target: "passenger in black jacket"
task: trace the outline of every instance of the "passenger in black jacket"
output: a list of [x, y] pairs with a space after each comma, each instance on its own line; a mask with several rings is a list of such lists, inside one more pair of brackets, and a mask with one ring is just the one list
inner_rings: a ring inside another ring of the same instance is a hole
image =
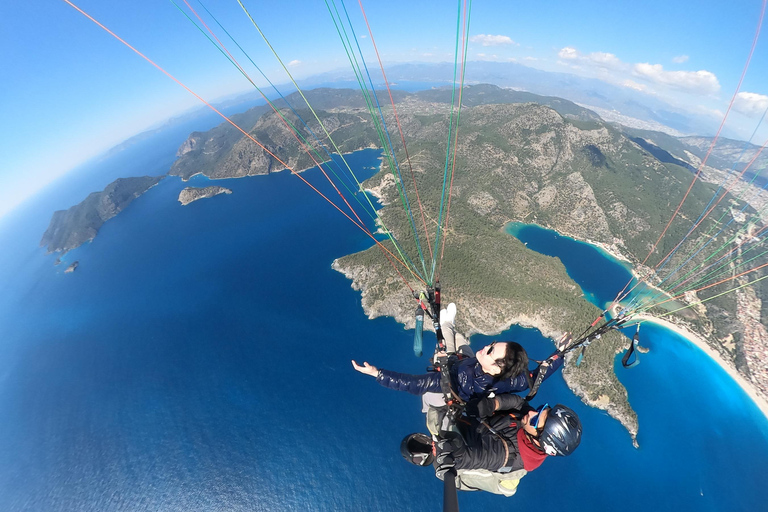
[[[481, 469], [502, 473], [507, 473], [523, 469], [529, 472], [539, 467], [548, 455], [569, 455], [577, 448], [581, 438], [581, 425], [578, 416], [569, 408], [559, 404], [551, 408], [547, 405], [534, 409], [521, 397], [509, 394], [471, 401], [464, 410], [469, 414], [460, 418], [456, 425], [457, 431], [442, 434], [438, 441], [430, 444], [425, 434], [413, 434], [405, 438], [400, 451], [407, 460], [420, 465], [424, 465], [434, 462], [437, 475], [441, 480], [447, 471]], [[415, 436], [419, 436], [421, 443], [413, 443]]]

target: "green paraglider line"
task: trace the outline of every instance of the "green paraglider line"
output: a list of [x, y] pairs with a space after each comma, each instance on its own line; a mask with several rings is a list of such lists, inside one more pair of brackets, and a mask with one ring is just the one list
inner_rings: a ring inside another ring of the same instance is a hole
[[[268, 39], [241, 0], [237, 0], [239, 4], [253, 25], [259, 33], [292, 82], [297, 91], [305, 102], [307, 106], [312, 113], [333, 146], [337, 153], [341, 155], [341, 151], [335, 143], [304, 94]], [[390, 230], [385, 228], [385, 232], [390, 238], [396, 249], [403, 259], [408, 260], [407, 256], [401, 252], [399, 245], [395, 240]], [[414, 268], [409, 267], [409, 271], [423, 281], [424, 279], [418, 275], [418, 271]], [[351, 175], [355, 175], [354, 174], [345, 159], [344, 161]]]
[[[328, 157], [328, 158], [338, 169], [340, 173], [344, 176], [343, 168], [334, 160], [331, 153], [326, 145], [320, 140], [312, 129], [308, 125], [273, 83], [236, 40], [200, 0], [198, 2], [206, 12], [245, 56], [254, 67], [292, 111], [295, 116], [299, 119]], [[376, 209], [372, 207], [373, 215], [365, 207], [360, 200], [356, 197], [357, 202], [362, 206], [364, 211], [374, 220], [376, 217]], [[349, 184], [344, 186], [352, 194], [356, 194], [360, 189], [359, 185], [354, 187], [356, 192], [349, 188], [351, 181], [349, 177], [345, 176]], [[265, 98], [269, 103], [270, 101], [259, 88], [254, 85]], [[342, 159], [344, 155], [340, 155]], [[317, 153], [318, 157], [321, 156]]]
[[[390, 101], [406, 159], [410, 172], [424, 231], [424, 237], [427, 243], [431, 259], [434, 257], [425, 216], [424, 211], [410, 157], [397, 110], [390, 86], [384, 68], [366, 12], [362, 4], [362, 0], [358, 0], [359, 7], [363, 15], [371, 42], [375, 51], [384, 82]], [[343, 0], [341, 0], [344, 11], [362, 60], [367, 72], [368, 71], [364, 57]], [[421, 245], [418, 233], [414, 225], [414, 233], [417, 245], [421, 256]], [[422, 255], [422, 263], [426, 276], [426, 267]], [[372, 87], [374, 86], [368, 74]]]
[[[750, 286], [758, 282], [768, 278], [768, 275], [762, 277], [749, 282], [721, 293], [715, 295], [711, 297], [692, 303], [680, 308], [658, 315], [660, 317], [664, 317], [685, 309], [701, 304], [722, 296], [743, 288]], [[755, 270], [762, 267], [757, 267]]]
[[[407, 268], [406, 264], [397, 258], [362, 225], [357, 222], [324, 194], [252, 136], [202, 97], [174, 76], [118, 35], [75, 4], [70, 0], [61, 0], [67, 4], [128, 48], [181, 87], [201, 102], [207, 107], [260, 147], [268, 154], [319, 195], [365, 233], [386, 253], [390, 255], [398, 262]], [[387, 258], [407, 287], [413, 292], [409, 282], [404, 278], [388, 255]]]
[[[332, 0], [336, 17], [332, 12], [327, 0], [325, 2], [354, 71], [366, 101], [370, 115], [377, 129], [383, 147], [387, 156], [389, 165], [402, 205], [409, 219], [423, 271], [423, 276], [427, 275], [426, 266], [420, 241], [406, 192], [393, 146], [375, 90], [373, 83], [355, 34], [344, 3], [342, 5], [352, 32], [352, 38], [355, 42], [366, 74], [371, 85], [370, 92], [363, 77], [363, 72], [361, 68], [339, 11], [334, 0]], [[376, 107], [374, 107], [371, 97], [376, 101]], [[375, 114], [378, 109], [379, 115]]]
[[[456, 160], [456, 155], [458, 144], [458, 137], [463, 94], [464, 84], [464, 80], [467, 62], [466, 58], [468, 50], [469, 38], [466, 36], [469, 31], [471, 16], [471, 12], [472, 0], [469, 0], [469, 7], [467, 11], [467, 2], [464, 3], [466, 20], [462, 36], [464, 44], [462, 59], [462, 67], [459, 92], [459, 104], [456, 122], [456, 129], [454, 139], [451, 175], [448, 192], [448, 201], [444, 224], [447, 228], [449, 218], [452, 195], [452, 187], [455, 174]], [[439, 281], [439, 277], [442, 266], [447, 234], [444, 234], [440, 254], [440, 265], [437, 272], [437, 281]]]
[[[453, 84], [448, 132], [448, 140], [446, 150], [446, 156], [443, 174], [443, 181], [436, 237], [434, 246], [439, 248], [441, 239], [444, 235], [443, 215], [445, 203], [445, 197], [448, 174], [448, 167], [450, 160], [450, 154], [453, 130], [453, 122], [455, 105], [456, 87], [456, 82], [458, 71], [459, 43], [462, 24], [461, 9], [462, 5], [462, 1], [458, 0], [458, 6], [456, 30], [456, 38], [454, 64]], [[430, 280], [434, 277], [437, 260], [433, 258]], [[459, 113], [461, 108], [461, 102], [460, 101], [458, 107]], [[458, 127], [458, 117], [457, 119], [457, 129]]]
[[[169, 0], [217, 49], [223, 55], [228, 59], [261, 95], [274, 111], [290, 129], [296, 138], [304, 143], [306, 153], [312, 151], [318, 159], [313, 158], [311, 154], [309, 155], [317, 166], [322, 169], [325, 160], [307, 140], [291, 121], [285, 117], [285, 116], [256, 84], [216, 37], [216, 42], [173, 0]], [[364, 206], [360, 200], [356, 192], [350, 189], [339, 175], [334, 171], [332, 166], [328, 163], [327, 168], [347, 190], [354, 199], [362, 206]], [[195, 15], [210, 33], [214, 35], [186, 0], [184, 0], [185, 4]], [[342, 198], [358, 221], [362, 223], [362, 221], [353, 209], [342, 195]], [[294, 113], [300, 121], [302, 121], [309, 131], [314, 134], [296, 111], [291, 107]], [[218, 21], [210, 13], [200, 1], [200, 3], [218, 25]], [[363, 207], [363, 209], [372, 219], [375, 217]], [[335, 163], [330, 154], [328, 154], [331, 163]], [[239, 44], [230, 36], [237, 46], [242, 50]], [[331, 184], [335, 187], [332, 180], [328, 179]], [[230, 34], [222, 27], [228, 36]], [[261, 70], [254, 64], [259, 71]], [[246, 57], [250, 58], [246, 53]], [[318, 139], [318, 143], [322, 144]]]
[[[394, 153], [391, 143], [385, 135], [381, 125], [382, 121], [376, 114], [371, 95], [375, 95], [375, 91], [369, 91], [355, 53], [340, 14], [334, 1], [335, 17], [327, 0], [325, 1], [328, 10], [357, 79], [365, 100], [370, 115], [373, 121], [386, 156], [390, 171], [393, 176], [395, 185], [404, 209], [409, 215], [413, 232], [416, 233], [415, 227], [402, 183], [395, 170], [396, 162], [393, 163]], [[423, 256], [417, 234], [415, 235], [417, 247], [424, 272], [425, 281], [431, 286], [426, 277], [426, 269]], [[410, 262], [406, 255], [402, 256]], [[360, 54], [362, 60], [362, 52]]]
[[[755, 225], [754, 219], [759, 219], [762, 213], [768, 208], [768, 204], [751, 216], [749, 221], [718, 248], [709, 255], [699, 264], [690, 270], [684, 275], [658, 293], [648, 300], [653, 301], [663, 294], [673, 292], [688, 280], [686, 278], [697, 271], [699, 272], [707, 270], [706, 263], [711, 259], [731, 245], [734, 240], [748, 231]], [[706, 281], [708, 277], [721, 268], [731, 262], [740, 255], [735, 252], [741, 244], [717, 261], [713, 265], [717, 264], [724, 260], [725, 261], [719, 268], [694, 282], [694, 284], [690, 285], [687, 291]], [[740, 254], [742, 256], [762, 244], [764, 240], [762, 240], [757, 244], [751, 245], [747, 250]], [[697, 253], [701, 251], [706, 245], [697, 250]], [[733, 221], [733, 218], [721, 231]], [[760, 232], [764, 230], [765, 226], [758, 231]], [[710, 238], [707, 243], [713, 239], [714, 238]], [[696, 254], [695, 252], [689, 260]]]

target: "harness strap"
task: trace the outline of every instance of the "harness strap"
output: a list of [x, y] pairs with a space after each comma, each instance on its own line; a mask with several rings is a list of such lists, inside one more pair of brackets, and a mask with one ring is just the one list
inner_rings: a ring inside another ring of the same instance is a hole
[[436, 281], [434, 288], [428, 290], [429, 300], [433, 313], [432, 317], [434, 328], [436, 333], [437, 343], [441, 350], [446, 350], [445, 342], [440, 323], [441, 292], [440, 284]]
[[[637, 356], [636, 352], [636, 348], [639, 343], [639, 335], [640, 325], [638, 322], [636, 331], [631, 342], [627, 351], [624, 355], [622, 359], [622, 365], [626, 368], [630, 368], [636, 366], [640, 362]], [[629, 359], [632, 358], [632, 361]]]
[[526, 401], [529, 401], [534, 398], [538, 391], [540, 386], [543, 381], [545, 377], [546, 372], [549, 368], [550, 363], [548, 359], [539, 364], [538, 369], [539, 370], [533, 383], [531, 385], [532, 374], [530, 371], [527, 376], [529, 383], [529, 392], [525, 398]]
[[437, 368], [440, 372], [440, 385], [443, 396], [447, 406], [438, 418], [438, 429], [443, 423], [447, 415], [449, 422], [453, 424], [460, 415], [463, 410], [465, 403], [452, 387], [451, 382], [450, 370], [460, 357], [454, 354], [449, 356], [443, 356], [438, 359]]

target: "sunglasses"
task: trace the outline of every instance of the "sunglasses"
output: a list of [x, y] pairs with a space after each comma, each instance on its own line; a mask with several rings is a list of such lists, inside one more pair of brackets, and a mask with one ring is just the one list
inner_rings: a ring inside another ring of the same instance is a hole
[[[502, 358], [498, 359], [496, 359], [493, 364], [502, 370], [504, 369], [505, 365], [505, 360]], [[486, 355], [491, 356], [492, 352], [493, 352], [494, 348], [498, 342], [494, 341], [489, 345], [485, 351]]]
[[[539, 430], [539, 426], [540, 420], [542, 416], [541, 413], [545, 410], [549, 408], [548, 402], [536, 409], [536, 415], [529, 421], [529, 425], [533, 427], [534, 429]], [[540, 427], [543, 428], [543, 423]]]

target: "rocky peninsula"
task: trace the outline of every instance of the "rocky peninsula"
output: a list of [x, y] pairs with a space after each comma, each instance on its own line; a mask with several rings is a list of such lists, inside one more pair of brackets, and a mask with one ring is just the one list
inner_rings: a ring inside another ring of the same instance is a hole
[[142, 177], [120, 178], [109, 184], [103, 191], [91, 193], [84, 201], [66, 210], [62, 210], [54, 212], [48, 228], [43, 235], [40, 243], [40, 247], [47, 247], [47, 253], [59, 252], [65, 253], [95, 238], [102, 225], [125, 209], [137, 198], [162, 180], [164, 176], [156, 177], [146, 176]]
[[180, 192], [178, 200], [183, 206], [200, 199], [213, 197], [220, 194], [232, 194], [231, 190], [224, 187], [216, 186], [210, 186], [202, 188], [192, 187], [187, 187]]

